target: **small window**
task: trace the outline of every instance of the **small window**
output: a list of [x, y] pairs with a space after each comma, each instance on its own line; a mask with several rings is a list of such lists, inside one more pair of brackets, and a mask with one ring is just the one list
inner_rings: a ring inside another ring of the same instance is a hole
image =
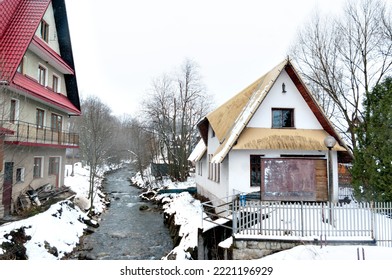
[[19, 65], [18, 64], [17, 72], [23, 74], [24, 72], [24, 58], [22, 58], [22, 59]]
[[42, 176], [42, 165], [43, 161], [41, 157], [36, 157], [34, 158], [34, 162], [33, 177], [36, 178], [41, 178]]
[[261, 185], [261, 156], [259, 155], [251, 155], [250, 158], [250, 183], [252, 187], [260, 187]]
[[200, 176], [204, 175], [202, 173], [203, 163], [202, 165], [202, 160], [201, 160], [197, 162], [197, 174]]
[[41, 109], [37, 109], [36, 114], [36, 123], [38, 128], [43, 128], [44, 126], [45, 111]]
[[53, 75], [52, 80], [52, 90], [57, 93], [60, 91], [59, 88], [59, 77], [55, 75]]
[[38, 71], [38, 81], [41, 85], [46, 86], [46, 75], [47, 71], [46, 68], [40, 65], [39, 64]]
[[60, 132], [62, 129], [62, 116], [55, 114], [52, 113], [51, 118], [51, 127], [52, 131]]
[[10, 108], [10, 122], [13, 123], [18, 120], [19, 116], [19, 101], [15, 99], [11, 99]]
[[24, 170], [26, 169], [22, 168], [17, 168], [16, 171], [16, 182], [24, 182], [24, 172], [25, 174]]
[[272, 127], [275, 128], [293, 128], [294, 126], [294, 109], [272, 109]]
[[49, 40], [49, 24], [43, 20], [41, 21], [41, 25], [40, 34], [42, 39], [46, 42], [50, 41]]

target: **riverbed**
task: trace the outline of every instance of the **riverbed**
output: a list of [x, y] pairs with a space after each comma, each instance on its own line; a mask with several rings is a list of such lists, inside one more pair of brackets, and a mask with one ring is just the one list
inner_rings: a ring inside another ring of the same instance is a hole
[[[82, 245], [85, 257], [89, 259], [106, 260], [149, 260], [160, 259], [165, 256], [172, 250], [173, 246], [169, 231], [163, 222], [163, 215], [156, 206], [148, 202], [143, 201], [139, 198], [140, 190], [130, 185], [128, 179], [133, 173], [131, 169], [127, 168], [122, 168], [106, 176], [106, 181], [104, 185], [104, 190], [108, 195], [111, 201], [110, 207], [103, 213], [99, 222], [100, 226], [94, 230], [95, 232], [83, 238]], [[142, 205], [148, 206], [148, 210], [143, 211], [139, 210]]]

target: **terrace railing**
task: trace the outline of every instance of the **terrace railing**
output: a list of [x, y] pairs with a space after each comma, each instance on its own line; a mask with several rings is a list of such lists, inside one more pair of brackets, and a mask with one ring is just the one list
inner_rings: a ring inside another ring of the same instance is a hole
[[44, 126], [40, 126], [36, 124], [26, 122], [18, 121], [0, 121], [0, 126], [9, 130], [13, 131], [13, 134], [7, 134], [4, 140], [6, 142], [24, 145], [23, 144], [30, 145], [28, 144], [45, 145], [57, 145], [69, 147], [78, 147], [79, 143], [79, 135], [76, 133]]
[[331, 203], [316, 203], [300, 202], [296, 203], [272, 202], [253, 200], [234, 199], [232, 208], [233, 212], [233, 234], [253, 238], [293, 239], [302, 240], [308, 239], [341, 240], [371, 240], [376, 241], [378, 245], [392, 247], [392, 203], [388, 202], [356, 203], [352, 202], [349, 204], [339, 203], [335, 204]]

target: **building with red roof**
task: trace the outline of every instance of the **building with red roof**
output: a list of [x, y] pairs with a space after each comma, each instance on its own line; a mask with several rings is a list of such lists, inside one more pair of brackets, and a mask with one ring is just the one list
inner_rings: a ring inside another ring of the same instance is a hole
[[78, 148], [78, 136], [71, 128], [70, 117], [81, 115], [80, 103], [67, 17], [65, 0], [1, 0], [0, 5], [0, 199], [0, 217], [12, 213], [20, 195], [32, 189], [36, 189], [47, 184], [57, 187], [63, 186], [64, 181], [66, 148]]

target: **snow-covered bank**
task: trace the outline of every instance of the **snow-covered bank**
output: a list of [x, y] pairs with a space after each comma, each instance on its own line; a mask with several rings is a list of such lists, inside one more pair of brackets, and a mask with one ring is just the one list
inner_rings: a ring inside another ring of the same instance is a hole
[[[69, 176], [65, 178], [65, 185], [70, 187], [70, 189], [76, 193], [75, 198], [75, 203], [68, 200], [64, 200], [54, 204], [50, 208], [44, 212], [22, 220], [7, 223], [0, 226], [0, 259], [5, 258], [12, 257], [15, 252], [9, 252], [16, 249], [22, 251], [20, 258], [26, 258], [30, 260], [39, 259], [62, 259], [66, 254], [71, 252], [79, 242], [79, 238], [83, 235], [84, 231], [87, 227], [86, 223], [95, 223], [88, 216], [86, 212], [80, 209], [78, 205], [82, 205], [81, 201], [85, 201], [85, 208], [89, 207], [88, 193], [89, 185], [89, 174], [88, 168], [83, 168], [80, 163], [74, 164], [74, 177]], [[98, 187], [94, 201], [94, 212], [99, 215], [105, 208], [105, 203], [104, 196]], [[71, 166], [67, 166], [66, 174], [71, 174]], [[98, 181], [97, 187], [101, 186]]]
[[187, 192], [177, 193], [169, 193], [159, 194], [159, 190], [164, 189], [186, 189], [195, 187], [195, 180], [190, 176], [186, 182], [172, 182], [170, 179], [166, 178], [158, 182], [147, 170], [143, 177], [138, 173], [130, 179], [132, 184], [144, 190], [144, 193], [141, 194], [141, 198], [153, 201], [157, 203], [162, 204], [162, 208], [165, 216], [173, 216], [175, 225], [179, 227], [178, 234], [181, 239], [179, 243], [167, 256], [163, 257], [164, 260], [170, 259], [183, 260], [187, 260], [191, 259], [190, 251], [193, 251], [197, 247], [198, 239], [198, 229], [202, 227], [202, 222], [203, 208], [200, 201], [196, 199]]

